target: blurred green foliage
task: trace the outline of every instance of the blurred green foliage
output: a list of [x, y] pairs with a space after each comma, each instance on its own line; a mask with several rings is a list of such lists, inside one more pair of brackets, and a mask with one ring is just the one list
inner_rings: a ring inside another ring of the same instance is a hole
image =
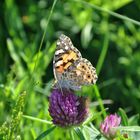
[[[48, 19], [53, 2], [54, 1], [40, 0], [36, 1], [30, 0], [26, 1], [10, 0], [0, 1], [0, 52], [0, 126], [6, 121], [11, 119], [11, 113], [19, 94], [26, 89], [27, 95], [26, 103], [24, 109], [24, 114], [47, 120], [51, 120], [51, 119], [48, 113], [48, 98], [53, 80], [54, 76], [53, 75], [52, 60], [55, 49], [55, 43], [60, 34], [63, 33], [69, 36], [74, 44], [81, 52], [84, 57], [90, 60], [93, 66], [97, 66], [99, 77], [97, 84], [102, 100], [110, 101], [111, 103], [104, 106], [109, 108], [109, 112], [116, 112], [119, 107], [123, 108], [130, 119], [129, 119], [128, 123], [138, 125], [139, 117], [136, 115], [140, 113], [140, 32], [140, 22], [138, 26], [130, 21], [118, 17], [116, 17], [100, 9], [96, 9], [91, 5], [96, 5], [102, 8], [110, 10], [133, 19], [133, 20], [140, 21], [140, 2], [131, 0], [86, 0], [84, 3], [79, 0], [72, 0], [68, 1], [64, 0], [58, 0], [55, 6], [50, 19], [43, 42], [41, 50], [39, 51], [40, 44]], [[50, 127], [50, 125], [22, 118], [20, 122], [20, 129], [18, 129], [21, 138], [26, 140], [30, 139], [34, 139], [43, 131]], [[91, 98], [91, 113], [96, 114], [99, 110], [96, 93], [94, 93], [93, 86], [83, 88], [82, 93]], [[48, 139], [62, 139], [65, 135], [65, 139], [70, 139], [66, 131], [58, 127], [55, 131], [55, 136], [53, 133], [48, 135]], [[98, 117], [94, 122], [95, 126], [99, 127], [102, 117]], [[92, 102], [96, 104], [92, 106]]]

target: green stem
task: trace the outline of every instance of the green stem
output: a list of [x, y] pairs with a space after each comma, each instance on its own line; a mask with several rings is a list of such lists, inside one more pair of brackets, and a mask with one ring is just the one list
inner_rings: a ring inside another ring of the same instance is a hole
[[140, 26], [140, 22], [135, 20], [128, 17], [114, 12], [104, 8], [98, 6], [93, 4], [92, 2], [92, 4], [81, 0], [72, 0], [74, 1], [82, 3], [95, 9], [100, 11], [105, 12], [117, 18], [131, 22], [134, 24], [138, 25], [139, 26]]
[[[41, 40], [39, 47], [38, 52], [34, 66], [33, 71], [32, 73], [34, 73], [36, 69], [39, 56], [43, 43], [45, 36], [47, 32], [47, 28], [50, 21], [51, 17], [53, 13], [54, 8], [56, 4], [57, 0], [54, 0], [50, 13], [48, 17], [47, 24], [46, 22], [46, 27]], [[33, 74], [32, 74], [31, 81], [32, 83], [33, 78]]]
[[47, 124], [52, 124], [52, 122], [45, 120], [44, 120], [34, 117], [26, 115], [23, 115], [24, 118], [29, 119], [35, 121], [36, 121]]
[[[109, 43], [108, 33], [106, 33], [104, 41], [103, 48], [100, 55], [98, 60], [97, 67], [96, 66], [98, 77], [99, 75], [104, 62], [108, 49]], [[106, 116], [106, 112], [104, 111], [105, 109], [102, 101], [98, 87], [95, 85], [94, 88], [95, 94], [100, 106], [101, 111], [103, 111], [103, 115], [105, 119]]]
[[99, 57], [98, 62], [96, 68], [98, 76], [99, 75], [104, 62], [108, 49], [109, 45], [109, 40], [108, 33], [106, 33], [105, 36], [103, 47]]
[[94, 89], [96, 97], [99, 103], [101, 111], [103, 112], [103, 116], [105, 119], [106, 115], [106, 111], [104, 111], [105, 109], [100, 95], [99, 90], [97, 86], [98, 85], [94, 85]]

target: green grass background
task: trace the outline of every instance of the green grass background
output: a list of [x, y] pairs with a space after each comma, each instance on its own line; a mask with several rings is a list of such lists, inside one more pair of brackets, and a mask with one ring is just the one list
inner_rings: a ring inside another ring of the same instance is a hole
[[[51, 86], [54, 80], [52, 61], [56, 45], [56, 41], [60, 34], [63, 33], [71, 38], [73, 43], [80, 51], [84, 57], [91, 61], [94, 67], [96, 67], [99, 79], [98, 77], [97, 86], [84, 87], [80, 93], [86, 96], [89, 96], [91, 100], [90, 112], [94, 115], [105, 108], [109, 108], [109, 109], [92, 122], [98, 129], [100, 123], [106, 114], [117, 112], [119, 108], [123, 108], [129, 119], [129, 125], [139, 125], [140, 101], [140, 21], [140, 0], [88, 0], [84, 1], [80, 0], [57, 0], [53, 1], [49, 0], [40, 0], [36, 1], [30, 0], [26, 1], [10, 0], [0, 1], [0, 73], [0, 126], [6, 121], [10, 122], [12, 115], [12, 111], [16, 103], [21, 92], [26, 91], [27, 93], [24, 102], [23, 108], [21, 112], [25, 115], [31, 116], [36, 118], [35, 120], [23, 117], [17, 120], [15, 135], [19, 136], [25, 140], [34, 139], [42, 132], [51, 127], [49, 123], [37, 121], [38, 118], [45, 120], [51, 121], [48, 111], [48, 98], [50, 94]], [[59, 140], [64, 138], [66, 139], [70, 139], [69, 130], [64, 130], [60, 128], [56, 128], [48, 137], [47, 139], [52, 139]]]

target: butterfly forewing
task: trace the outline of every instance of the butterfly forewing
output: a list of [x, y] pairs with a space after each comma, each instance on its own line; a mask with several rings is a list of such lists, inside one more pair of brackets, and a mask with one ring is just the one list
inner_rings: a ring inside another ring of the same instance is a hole
[[74, 65], [74, 62], [78, 61], [81, 57], [81, 53], [74, 47], [69, 37], [66, 36], [62, 34], [57, 41], [57, 46], [54, 57], [53, 64], [55, 78], [58, 80], [61, 80], [62, 76], [70, 67]]

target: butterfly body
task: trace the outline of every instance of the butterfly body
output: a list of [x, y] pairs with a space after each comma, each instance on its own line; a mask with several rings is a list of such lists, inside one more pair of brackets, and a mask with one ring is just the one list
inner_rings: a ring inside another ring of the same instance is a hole
[[53, 66], [54, 74], [56, 81], [56, 85], [57, 87], [69, 89], [74, 90], [80, 90], [82, 86], [87, 85], [95, 84], [97, 79], [97, 76], [95, 68], [92, 65], [87, 59], [83, 58], [82, 57], [82, 56], [78, 49], [74, 47], [69, 37], [66, 36], [62, 34], [59, 38], [57, 42], [57, 46], [54, 57], [53, 62]]

